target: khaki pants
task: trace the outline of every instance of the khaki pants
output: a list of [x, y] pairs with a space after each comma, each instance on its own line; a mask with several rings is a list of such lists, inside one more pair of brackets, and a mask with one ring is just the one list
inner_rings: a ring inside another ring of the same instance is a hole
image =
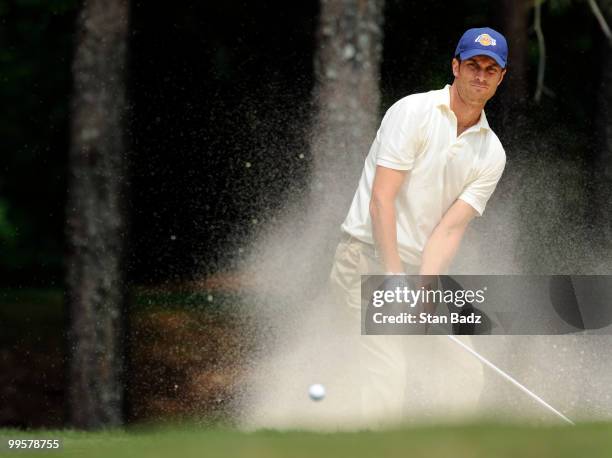
[[[337, 248], [330, 277], [331, 288], [338, 306], [342, 308], [349, 323], [348, 331], [358, 339], [357, 360], [356, 381], [359, 385], [362, 419], [367, 426], [390, 426], [418, 416], [430, 416], [439, 414], [446, 419], [448, 413], [458, 408], [464, 413], [466, 406], [474, 408], [482, 386], [482, 367], [479, 362], [452, 343], [444, 336], [386, 335], [361, 335], [361, 275], [384, 275], [384, 270], [371, 245], [344, 234]], [[418, 274], [418, 266], [404, 265], [405, 273], [412, 275]]]

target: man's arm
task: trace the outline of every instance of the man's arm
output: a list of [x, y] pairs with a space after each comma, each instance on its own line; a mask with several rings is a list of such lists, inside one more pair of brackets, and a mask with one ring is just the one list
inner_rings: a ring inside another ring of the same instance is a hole
[[462, 200], [458, 199], [446, 212], [430, 236], [424, 248], [420, 270], [420, 275], [438, 275], [443, 273], [449, 265], [454, 257], [459, 247], [463, 236], [470, 222], [476, 214], [476, 210], [470, 205]]
[[379, 165], [377, 166], [372, 189], [372, 194], [369, 209], [372, 222], [374, 241], [382, 257], [382, 263], [386, 272], [399, 273], [403, 272], [403, 265], [398, 253], [397, 244], [395, 201], [398, 192], [405, 179], [407, 179], [409, 172], [387, 168]]

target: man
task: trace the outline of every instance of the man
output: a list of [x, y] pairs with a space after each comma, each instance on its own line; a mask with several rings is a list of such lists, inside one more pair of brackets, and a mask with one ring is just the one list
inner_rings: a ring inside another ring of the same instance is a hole
[[[348, 214], [342, 225], [343, 237], [337, 249], [331, 275], [332, 284], [353, 316], [360, 316], [361, 298], [361, 274], [408, 274], [437, 275], [446, 271], [458, 249], [462, 238], [471, 220], [481, 215], [503, 172], [506, 159], [503, 147], [488, 123], [484, 111], [485, 104], [495, 93], [506, 73], [507, 43], [502, 34], [490, 28], [477, 28], [466, 31], [459, 41], [452, 61], [453, 83], [439, 90], [410, 95], [396, 102], [386, 113], [366, 159], [362, 175]], [[366, 415], [378, 416], [380, 420], [400, 419], [405, 389], [414, 388], [415, 378], [408, 374], [415, 357], [429, 353], [431, 340], [410, 336], [362, 336], [360, 354], [362, 371], [360, 375], [362, 402]], [[452, 354], [452, 363], [463, 365], [460, 372], [481, 371], [457, 354]], [[423, 384], [436, 384], [437, 380], [426, 380]], [[429, 364], [432, 360], [421, 360], [419, 365]]]

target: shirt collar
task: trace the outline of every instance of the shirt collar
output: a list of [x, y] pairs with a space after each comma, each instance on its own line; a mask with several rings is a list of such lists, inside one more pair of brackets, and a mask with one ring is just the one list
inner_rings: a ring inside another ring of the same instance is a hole
[[[450, 112], [450, 85], [446, 84], [445, 87], [437, 91], [438, 93], [436, 97], [436, 106], [439, 107], [445, 106]], [[484, 109], [483, 109], [480, 117], [478, 122], [473, 126], [469, 129], [481, 129], [490, 130], [490, 126], [486, 117]]]

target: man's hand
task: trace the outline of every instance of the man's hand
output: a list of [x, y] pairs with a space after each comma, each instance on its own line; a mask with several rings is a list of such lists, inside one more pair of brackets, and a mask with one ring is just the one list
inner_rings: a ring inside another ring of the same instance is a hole
[[[413, 293], [415, 289], [414, 278], [404, 275], [387, 275], [383, 277], [375, 276], [374, 280], [382, 280], [382, 283], [376, 285], [371, 297], [366, 314], [366, 330], [389, 335], [397, 335], [414, 333], [418, 334], [422, 326], [414, 325], [409, 325], [399, 322], [387, 322], [380, 324], [373, 319], [374, 314], [381, 313], [387, 316], [399, 316], [405, 313], [415, 313], [416, 309], [412, 305]], [[374, 302], [374, 292], [380, 294], [377, 301], [384, 300], [383, 304]]]
[[395, 201], [398, 192], [404, 181], [408, 176], [409, 172], [387, 168], [382, 166], [377, 166], [372, 189], [372, 193], [369, 210], [372, 222], [374, 241], [381, 254], [383, 267], [387, 273], [403, 273], [403, 265], [398, 253], [396, 224]]
[[420, 275], [438, 275], [444, 272], [454, 257], [458, 249], [463, 236], [470, 222], [476, 214], [476, 210], [472, 206], [465, 202], [458, 199], [447, 211], [432, 233], [426, 244], [423, 254], [420, 271]]
[[[375, 276], [375, 280], [383, 279], [381, 283], [375, 286], [371, 291], [371, 296], [366, 313], [366, 332], [371, 331], [377, 333], [395, 335], [418, 334], [427, 334], [429, 326], [426, 321], [421, 322], [421, 316], [423, 312], [433, 315], [437, 304], [427, 297], [427, 290], [436, 289], [436, 277], [424, 277], [412, 275], [387, 275], [383, 277]], [[396, 322], [390, 321], [374, 321], [374, 314], [382, 314], [387, 317], [400, 317], [408, 314], [412, 316], [411, 321], [400, 321]]]

